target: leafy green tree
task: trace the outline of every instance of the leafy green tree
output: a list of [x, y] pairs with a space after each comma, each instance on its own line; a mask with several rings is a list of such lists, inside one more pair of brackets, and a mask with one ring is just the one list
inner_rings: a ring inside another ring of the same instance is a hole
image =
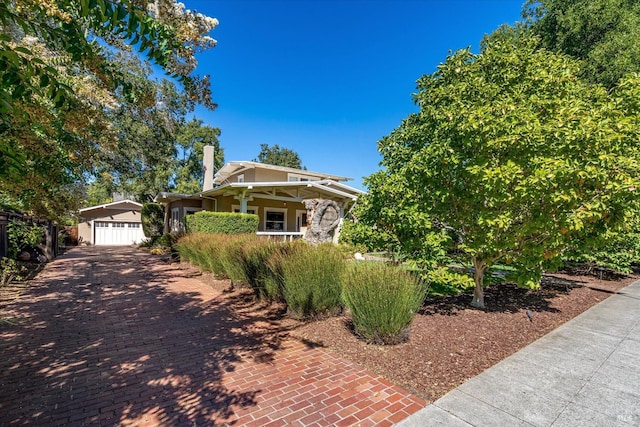
[[522, 11], [534, 33], [540, 36], [544, 47], [550, 50], [562, 52], [583, 61], [579, 75], [587, 80], [600, 83], [611, 88], [628, 72], [640, 72], [640, 3], [636, 0], [529, 0]]
[[277, 144], [270, 146], [267, 144], [261, 144], [261, 150], [257, 158], [253, 160], [262, 163], [293, 168], [306, 170], [306, 167], [303, 168], [301, 164], [301, 160], [297, 152], [287, 148], [281, 147]]
[[369, 190], [367, 194], [361, 195], [344, 223], [341, 233], [341, 240], [356, 245], [364, 245], [369, 251], [382, 250], [391, 252], [399, 259], [413, 263], [420, 268], [430, 268], [444, 262], [447, 256], [445, 249], [450, 238], [446, 231], [433, 225], [430, 215], [420, 205], [415, 194], [416, 189], [408, 187], [405, 179], [400, 174], [391, 174], [386, 171], [379, 171], [366, 178], [364, 183]]
[[16, 0], [0, 4], [0, 198], [35, 214], [52, 217], [73, 208], [73, 197], [79, 183], [93, 172], [94, 159], [103, 159], [98, 154], [110, 144], [116, 131], [107, 114], [117, 107], [118, 97], [127, 98], [131, 102], [144, 102], [144, 94], [114, 60], [113, 51], [128, 52], [134, 46], [151, 62], [161, 67], [180, 82], [186, 94], [187, 107], [191, 109], [196, 101], [214, 109], [207, 77], [192, 75], [196, 65], [195, 53], [214, 46], [216, 42], [207, 35], [217, 25], [217, 20], [184, 9], [184, 5], [173, 0], [146, 1], [126, 0], [115, 2], [107, 0]]
[[214, 160], [214, 169], [219, 170], [224, 164], [224, 155], [219, 143], [218, 137], [220, 134], [220, 129], [205, 125], [202, 120], [194, 118], [180, 127], [177, 136], [177, 165], [172, 187], [175, 192], [191, 194], [196, 193], [202, 190], [203, 178], [203, 147], [206, 145], [212, 145], [215, 151]]
[[586, 235], [573, 243], [563, 257], [566, 264], [576, 266], [586, 273], [594, 274], [597, 268], [603, 268], [626, 273], [631, 273], [634, 267], [638, 265], [640, 260], [640, 219], [637, 213], [631, 213], [626, 219], [623, 226], [615, 230], [607, 230]]
[[212, 107], [208, 79], [190, 75], [196, 66], [195, 52], [215, 46], [216, 41], [207, 35], [218, 24], [217, 20], [184, 9], [184, 5], [173, 0], [161, 0], [154, 2], [131, 0], [112, 1], [106, 0], [15, 0], [0, 4], [0, 66], [4, 83], [0, 92], [0, 113], [12, 110], [14, 102], [27, 99], [33, 94], [39, 94], [50, 98], [58, 105], [62, 105], [70, 94], [70, 89], [54, 67], [46, 63], [38, 53], [19, 43], [25, 39], [39, 39], [52, 50], [68, 56], [74, 64], [109, 84], [117, 86], [125, 82], [121, 80], [122, 76], [116, 68], [111, 67], [105, 50], [95, 41], [99, 39], [117, 49], [127, 49], [128, 45], [136, 46], [150, 60], [181, 80], [193, 98]]
[[202, 120], [194, 119], [186, 123], [186, 113], [190, 111], [188, 96], [169, 80], [152, 80], [150, 67], [135, 57], [128, 55], [119, 55], [116, 59], [128, 76], [135, 98], [123, 95], [117, 96], [117, 107], [107, 113], [113, 128], [117, 130], [109, 143], [102, 146], [98, 156], [100, 160], [93, 174], [94, 178], [88, 195], [102, 197], [116, 191], [134, 195], [139, 202], [151, 201], [159, 191], [198, 192], [202, 187], [202, 168], [203, 146], [211, 143], [216, 149], [216, 166], [222, 167], [223, 154], [218, 141], [219, 129], [204, 125]]
[[517, 270], [516, 281], [520, 286], [537, 287], [543, 269], [552, 265], [573, 240], [596, 230], [617, 229], [638, 206], [638, 186], [640, 81], [637, 77], [622, 81], [611, 95], [604, 87], [586, 83], [576, 77], [579, 65], [568, 57], [540, 49], [538, 38], [503, 29], [484, 43], [479, 54], [464, 50], [453, 53], [434, 73], [420, 78], [414, 100], [421, 110], [407, 117], [398, 128], [379, 142], [382, 164], [390, 175], [401, 176], [419, 208], [458, 233], [457, 249], [468, 257], [474, 268], [475, 290], [472, 305], [484, 308], [484, 274], [490, 266], [498, 262], [511, 263]]

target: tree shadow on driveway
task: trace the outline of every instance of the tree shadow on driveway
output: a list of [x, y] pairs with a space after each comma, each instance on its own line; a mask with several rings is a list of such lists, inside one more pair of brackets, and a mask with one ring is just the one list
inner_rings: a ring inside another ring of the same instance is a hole
[[223, 377], [237, 369], [239, 364], [249, 360], [255, 363], [270, 362], [281, 347], [290, 327], [279, 324], [276, 314], [266, 309], [245, 315], [228, 307], [224, 299], [207, 294], [206, 286], [140, 252], [119, 248], [79, 248], [50, 264], [24, 295], [6, 309], [17, 323], [0, 325], [0, 425], [28, 424], [37, 425], [127, 424], [132, 421], [156, 422], [163, 425], [217, 424], [233, 416], [233, 407], [252, 407], [261, 390], [241, 391], [226, 388]]

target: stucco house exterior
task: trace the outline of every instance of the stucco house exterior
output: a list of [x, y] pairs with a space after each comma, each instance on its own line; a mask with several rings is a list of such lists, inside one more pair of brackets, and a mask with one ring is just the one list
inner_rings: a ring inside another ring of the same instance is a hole
[[307, 225], [309, 214], [305, 205], [304, 200], [331, 200], [337, 203], [343, 215], [351, 208], [362, 191], [344, 184], [350, 178], [328, 174], [249, 161], [233, 161], [226, 164], [214, 175], [212, 170], [213, 160], [213, 147], [205, 147], [204, 160], [204, 183], [202, 192], [195, 194], [158, 193], [155, 200], [165, 206], [165, 232], [184, 230], [184, 216], [200, 211], [251, 213], [259, 216], [259, 234], [276, 235], [287, 237], [303, 236]]
[[141, 212], [142, 204], [128, 199], [100, 205], [85, 208], [78, 210], [81, 220], [78, 225], [78, 238], [80, 242], [96, 245], [129, 245], [142, 242], [145, 238], [142, 230], [141, 219]]

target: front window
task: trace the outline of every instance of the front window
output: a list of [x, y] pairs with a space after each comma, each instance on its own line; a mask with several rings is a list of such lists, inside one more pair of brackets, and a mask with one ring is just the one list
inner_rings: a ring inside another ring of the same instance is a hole
[[281, 211], [275, 211], [267, 210], [265, 216], [265, 231], [285, 231], [285, 212]]

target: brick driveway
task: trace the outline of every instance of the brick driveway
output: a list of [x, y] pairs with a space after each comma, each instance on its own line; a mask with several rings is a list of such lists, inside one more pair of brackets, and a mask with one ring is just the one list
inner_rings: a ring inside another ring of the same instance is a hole
[[321, 348], [289, 338], [286, 330], [265, 315], [246, 315], [230, 309], [218, 292], [195, 277], [188, 277], [184, 270], [131, 248], [74, 248], [46, 267], [23, 295], [0, 312], [0, 426], [23, 425], [236, 425], [274, 426], [289, 425], [391, 425], [425, 406], [425, 402], [354, 364]]

